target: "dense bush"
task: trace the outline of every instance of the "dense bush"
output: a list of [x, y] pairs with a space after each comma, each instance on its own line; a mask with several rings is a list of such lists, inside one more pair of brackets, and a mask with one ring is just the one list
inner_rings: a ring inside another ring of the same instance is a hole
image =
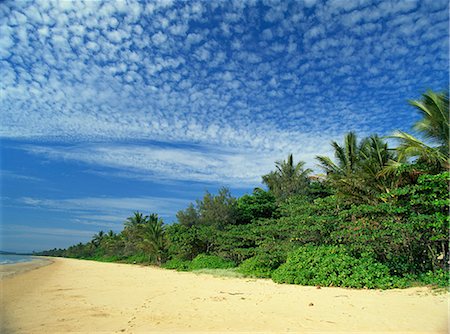
[[166, 269], [174, 269], [178, 271], [188, 271], [190, 266], [190, 261], [187, 261], [175, 258], [168, 261], [163, 264], [162, 267]]
[[418, 277], [418, 281], [423, 284], [435, 286], [443, 288], [448, 288], [450, 284], [450, 278], [449, 271], [440, 269], [434, 272], [432, 271], [420, 274]]
[[217, 256], [212, 255], [200, 254], [191, 261], [189, 268], [191, 270], [195, 270], [208, 268], [209, 269], [223, 269], [235, 267], [235, 263]]
[[283, 263], [285, 259], [279, 254], [262, 253], [254, 256], [242, 262], [238, 268], [238, 272], [250, 277], [267, 278], [271, 278], [272, 272], [276, 269]]
[[335, 286], [362, 288], [386, 288], [406, 285], [405, 281], [396, 277], [391, 276], [389, 272], [389, 268], [370, 257], [365, 256], [358, 258], [351, 256], [347, 249], [341, 246], [303, 246], [292, 252], [288, 256], [286, 263], [281, 265], [272, 275], [273, 280], [278, 283], [284, 283], [308, 285]]

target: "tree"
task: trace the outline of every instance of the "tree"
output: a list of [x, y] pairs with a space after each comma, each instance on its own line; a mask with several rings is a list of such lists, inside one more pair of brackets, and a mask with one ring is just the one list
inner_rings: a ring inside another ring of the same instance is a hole
[[276, 201], [274, 195], [270, 192], [265, 191], [260, 188], [255, 188], [251, 195], [245, 195], [241, 197], [237, 200], [238, 220], [238, 224], [247, 224], [252, 222], [253, 220], [263, 218], [271, 218], [275, 215], [277, 208]]
[[236, 223], [237, 215], [236, 200], [231, 194], [228, 188], [222, 187], [219, 191], [217, 195], [213, 195], [207, 191], [206, 193], [201, 201], [197, 201], [197, 205], [200, 224], [212, 226], [219, 230], [223, 229], [225, 226]]
[[99, 247], [102, 241], [105, 236], [105, 235], [103, 231], [101, 231], [99, 232], [93, 236], [91, 241], [92, 243], [96, 248]]
[[179, 223], [184, 226], [190, 227], [195, 225], [199, 223], [200, 217], [198, 212], [192, 203], [184, 210], [181, 210], [177, 212], [176, 216]]
[[275, 162], [276, 169], [268, 174], [262, 176], [263, 183], [267, 185], [269, 189], [279, 201], [283, 201], [289, 197], [296, 195], [307, 194], [309, 181], [308, 176], [312, 171], [309, 169], [304, 169], [305, 162], [300, 161], [296, 164], [294, 164], [293, 155], [289, 153], [287, 160], [279, 161]]
[[445, 170], [449, 168], [449, 102], [448, 93], [436, 93], [432, 91], [428, 91], [422, 95], [422, 100], [412, 100], [408, 102], [421, 114], [422, 118], [414, 124], [413, 129], [423, 136], [429, 143], [424, 142], [412, 135], [402, 131], [395, 132], [391, 137], [397, 139], [401, 142], [397, 148], [398, 154], [398, 160], [391, 163], [391, 168], [384, 173], [394, 170], [409, 159], [414, 158], [429, 165], [433, 171]]
[[165, 251], [165, 247], [164, 228], [162, 219], [159, 218], [158, 215], [153, 213], [149, 215], [147, 219], [145, 224], [143, 224], [140, 230], [141, 237], [140, 246], [143, 250], [149, 257], [151, 261], [154, 260], [156, 264], [160, 265], [163, 259]]
[[355, 132], [348, 132], [344, 138], [344, 145], [340, 146], [337, 142], [333, 141], [331, 144], [334, 149], [336, 162], [333, 162], [329, 157], [323, 156], [317, 156], [316, 158], [319, 162], [322, 168], [324, 169], [328, 176], [331, 176], [339, 178], [349, 177], [356, 172], [357, 168], [357, 164], [360, 158], [360, 154], [361, 146], [357, 144], [357, 138]]
[[370, 203], [379, 201], [378, 195], [381, 193], [389, 192], [394, 185], [392, 177], [379, 174], [388, 163], [394, 156], [392, 152], [384, 141], [376, 135], [365, 138], [358, 143], [356, 133], [350, 132], [345, 136], [343, 147], [333, 140], [332, 145], [335, 152], [335, 163], [329, 157], [323, 156], [317, 156], [316, 158], [321, 166], [327, 174], [327, 179], [336, 190], [338, 195], [346, 198], [353, 202], [363, 202]]
[[138, 211], [136, 211], [133, 216], [127, 218], [124, 225], [126, 229], [127, 228], [131, 228], [136, 226], [140, 224], [144, 224], [145, 223], [147, 218], [143, 214]]
[[146, 224], [147, 220], [147, 216], [144, 215], [138, 211], [136, 211], [133, 216], [127, 218], [124, 224], [123, 237], [124, 235], [124, 255], [127, 256], [135, 253], [139, 251], [139, 243], [142, 239], [142, 227]]

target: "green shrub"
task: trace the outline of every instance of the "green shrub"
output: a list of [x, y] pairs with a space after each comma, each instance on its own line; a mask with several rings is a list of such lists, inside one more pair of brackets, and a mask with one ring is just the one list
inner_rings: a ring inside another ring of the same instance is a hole
[[207, 268], [212, 269], [223, 269], [235, 267], [235, 263], [231, 261], [227, 260], [224, 259], [217, 256], [202, 254], [201, 254], [194, 258], [190, 264], [190, 270], [195, 270]]
[[436, 286], [442, 288], [449, 288], [450, 284], [450, 275], [448, 270], [444, 270], [440, 269], [434, 272], [430, 271], [419, 275], [418, 280], [423, 284]]
[[335, 286], [361, 288], [379, 288], [402, 287], [407, 285], [406, 280], [391, 276], [389, 272], [389, 268], [369, 257], [364, 257], [358, 258], [351, 256], [347, 249], [341, 246], [303, 246], [292, 252], [288, 256], [286, 263], [281, 265], [272, 275], [273, 280], [278, 283], [284, 283], [308, 285]]
[[163, 264], [162, 267], [166, 269], [174, 269], [178, 271], [188, 271], [190, 266], [190, 261], [187, 261], [175, 258], [176, 259], [172, 259]]
[[284, 261], [282, 257], [278, 255], [272, 255], [267, 253], [263, 253], [254, 256], [242, 262], [237, 271], [247, 276], [262, 278], [270, 278], [273, 271], [279, 267]]

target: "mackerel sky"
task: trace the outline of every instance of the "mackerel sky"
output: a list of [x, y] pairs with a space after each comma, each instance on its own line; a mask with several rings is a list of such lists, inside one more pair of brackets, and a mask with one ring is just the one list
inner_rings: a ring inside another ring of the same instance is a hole
[[2, 162], [1, 183], [2, 250], [27, 251], [66, 246], [89, 239], [98, 230], [121, 230], [124, 219], [136, 210], [158, 213], [168, 224], [175, 220], [175, 214], [208, 190], [214, 193], [222, 186], [228, 186], [234, 195], [239, 196], [261, 185], [261, 176], [273, 169], [274, 163], [291, 153], [319, 173], [314, 157], [319, 154], [331, 155], [330, 140], [340, 141], [346, 132], [355, 131], [360, 138], [375, 133], [386, 136], [396, 129], [409, 130], [418, 116], [407, 103], [407, 99], [417, 99], [428, 89], [441, 91], [449, 88], [449, 9], [447, 0], [346, 1], [169, 1], [147, 2], [121, 1], [4, 1], [0, 2], [0, 127]]

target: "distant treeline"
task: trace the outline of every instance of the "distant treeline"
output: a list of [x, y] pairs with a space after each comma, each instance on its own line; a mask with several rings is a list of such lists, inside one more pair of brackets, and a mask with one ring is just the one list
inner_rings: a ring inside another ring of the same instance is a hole
[[257, 188], [250, 194], [235, 199], [225, 187], [216, 194], [206, 193], [203, 198], [177, 213], [177, 222], [166, 226], [157, 214], [145, 215], [137, 211], [125, 221], [124, 228], [120, 233], [99, 231], [90, 242], [77, 244], [66, 249], [54, 249], [37, 254], [107, 261], [153, 264], [180, 270], [193, 270], [203, 268], [224, 268], [247, 276], [270, 278], [277, 282], [313, 285], [378, 288], [403, 287], [413, 284], [433, 284], [448, 287], [449, 235], [449, 113], [448, 94], [428, 91], [421, 100], [409, 102], [423, 116], [414, 126], [415, 132], [420, 133], [423, 141], [410, 134], [399, 131], [392, 135], [400, 144], [395, 148], [389, 148], [385, 140], [376, 135], [358, 140], [356, 134], [351, 132], [346, 135], [342, 144], [332, 141], [335, 157], [318, 156], [317, 161], [326, 174], [314, 177], [302, 162], [295, 163], [292, 154], [283, 161], [276, 162], [274, 170], [261, 178], [268, 190]]

